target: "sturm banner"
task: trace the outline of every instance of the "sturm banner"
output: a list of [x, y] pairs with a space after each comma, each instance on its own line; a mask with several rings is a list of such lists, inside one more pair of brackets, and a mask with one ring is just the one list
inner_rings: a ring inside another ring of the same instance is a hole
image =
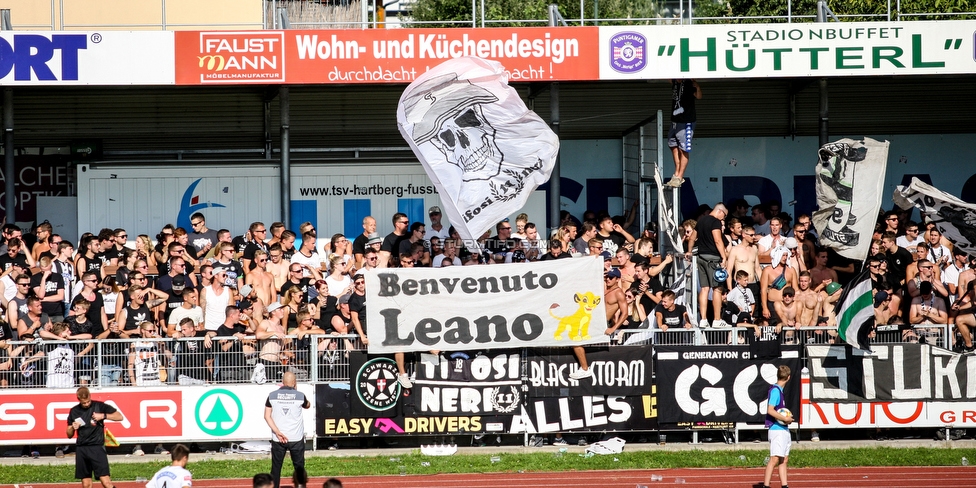
[[837, 250], [838, 254], [854, 260], [862, 260], [866, 258], [870, 248], [872, 234], [882, 199], [881, 191], [884, 183], [889, 142], [879, 142], [869, 138], [860, 141], [845, 139], [823, 145], [818, 152], [819, 160], [815, 169], [817, 176], [816, 191], [819, 210], [812, 215], [813, 226], [820, 232], [820, 245]]
[[528, 360], [528, 394], [529, 398], [546, 397], [562, 397], [584, 395], [637, 396], [649, 394], [651, 390], [652, 368], [652, 347], [648, 346], [628, 346], [612, 347], [608, 350], [586, 352], [589, 367], [593, 373], [591, 377], [580, 380], [571, 379], [569, 375], [579, 369], [579, 363], [571, 351], [563, 349], [531, 350]]
[[417, 410], [423, 415], [450, 415], [489, 414], [512, 415], [520, 408], [523, 398], [520, 363], [520, 354], [515, 350], [470, 356], [464, 352], [456, 352], [449, 355], [421, 354], [421, 359], [417, 366], [413, 392]]
[[533, 347], [573, 346], [606, 343], [606, 314], [603, 302], [602, 261], [596, 257], [533, 263], [429, 269], [384, 269], [366, 272], [369, 354], [420, 351], [454, 351]]
[[903, 209], [918, 208], [919, 212], [925, 216], [927, 221], [934, 222], [944, 236], [952, 242], [954, 247], [963, 251], [970, 256], [976, 256], [976, 205], [965, 202], [954, 196], [944, 192], [913, 177], [909, 187], [898, 186], [894, 194], [894, 202]]
[[976, 398], [976, 358], [972, 355], [962, 355], [928, 345], [907, 343], [891, 345], [872, 345], [873, 356], [845, 345], [821, 346], [807, 346], [810, 371], [811, 400], [819, 402], [849, 403], [911, 401], [973, 402]]
[[528, 109], [517, 91], [508, 84], [508, 78], [500, 62], [473, 57], [465, 57], [444, 62], [425, 73], [407, 87], [401, 96], [397, 109], [397, 122], [400, 132], [424, 167], [439, 193], [447, 216], [463, 240], [472, 241], [507, 216], [522, 209], [534, 189], [549, 180], [559, 149], [559, 138], [539, 116]]
[[785, 389], [787, 408], [798, 409], [800, 402], [800, 374], [803, 364], [797, 348], [784, 346], [780, 359], [760, 360], [751, 359], [748, 346], [707, 347], [681, 346], [657, 346], [655, 369], [657, 388], [658, 421], [665, 425], [690, 422], [762, 422], [766, 409], [766, 402], [769, 386], [776, 382], [777, 368], [781, 365], [788, 365], [794, 374]]

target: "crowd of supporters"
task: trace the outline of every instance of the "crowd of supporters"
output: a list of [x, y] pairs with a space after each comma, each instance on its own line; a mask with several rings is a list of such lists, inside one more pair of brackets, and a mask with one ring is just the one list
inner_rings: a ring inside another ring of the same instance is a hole
[[[622, 296], [607, 318], [609, 333], [622, 341], [621, 331], [750, 327], [753, 334], [728, 335], [728, 342], [836, 340], [834, 307], [846, 283], [866, 267], [874, 283], [876, 324], [897, 326], [903, 340], [926, 340], [940, 325], [953, 324], [960, 337], [955, 347], [962, 352], [974, 350], [969, 329], [974, 323], [971, 258], [953, 249], [934, 226], [909, 221], [909, 213], [890, 211], [880, 216], [868, 260], [856, 263], [820, 246], [809, 215], [798, 215], [795, 225], [776, 201], [752, 206], [741, 200], [702, 208], [681, 226], [681, 252], [658, 255], [659, 237], [653, 222], [632, 234], [636, 204], [622, 218], [587, 211], [580, 220], [565, 211], [559, 227], [548, 234], [522, 213], [512, 223], [505, 219], [474, 242], [464, 242], [453, 228], [443, 224], [439, 207], [431, 207], [425, 220], [399, 213], [391, 216], [392, 232], [382, 237], [372, 216], [364, 218], [362, 234], [319, 238], [312, 223], [301, 224], [297, 234], [280, 223], [255, 222], [241, 235], [209, 228], [201, 212], [190, 217], [191, 230], [166, 224], [157, 236], [129, 236], [125, 229], [107, 229], [82, 235], [76, 247], [53, 232], [47, 221], [26, 235], [14, 224], [5, 225], [0, 236], [0, 303], [4, 311], [0, 334], [0, 386], [32, 386], [200, 384], [278, 378], [283, 370], [309, 365], [314, 348], [323, 362], [335, 362], [343, 351], [368, 345], [364, 270], [387, 267], [440, 267], [599, 257], [604, 261], [607, 295]], [[697, 282], [687, 283], [696, 293], [698, 316], [673, 290], [675, 264], [697, 264]]]

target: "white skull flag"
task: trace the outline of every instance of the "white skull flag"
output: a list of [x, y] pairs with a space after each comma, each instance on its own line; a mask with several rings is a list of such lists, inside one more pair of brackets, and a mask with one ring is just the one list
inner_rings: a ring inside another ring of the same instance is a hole
[[406, 88], [399, 101], [396, 117], [400, 132], [422, 164], [440, 194], [444, 209], [450, 221], [463, 239], [473, 240], [511, 213], [518, 211], [537, 187], [549, 179], [559, 147], [558, 138], [541, 118], [527, 108], [515, 89], [508, 85], [506, 72], [499, 62], [472, 57], [463, 57], [446, 61], [420, 76]]
[[865, 260], [869, 251], [876, 218], [881, 205], [882, 192], [885, 176], [889, 141], [880, 142], [869, 138], [860, 141], [845, 139], [823, 145], [819, 150], [819, 160], [815, 169], [817, 175], [816, 188], [818, 208], [812, 218], [812, 223], [820, 235], [820, 241], [823, 246], [833, 248], [839, 254], [850, 259]]
[[965, 202], [958, 198], [923, 182], [915, 177], [907, 188], [899, 185], [894, 192], [893, 199], [898, 206], [904, 209], [909, 209], [914, 205], [929, 221], [934, 222], [942, 234], [953, 244], [956, 249], [960, 249], [970, 256], [976, 256], [976, 205]]

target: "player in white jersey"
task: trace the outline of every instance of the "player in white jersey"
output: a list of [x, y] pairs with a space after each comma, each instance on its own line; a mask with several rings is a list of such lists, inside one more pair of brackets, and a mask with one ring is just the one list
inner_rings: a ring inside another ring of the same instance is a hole
[[192, 475], [186, 468], [189, 456], [189, 448], [182, 444], [177, 444], [171, 451], [172, 464], [158, 471], [149, 481], [146, 485], [146, 488], [177, 488], [192, 487]]

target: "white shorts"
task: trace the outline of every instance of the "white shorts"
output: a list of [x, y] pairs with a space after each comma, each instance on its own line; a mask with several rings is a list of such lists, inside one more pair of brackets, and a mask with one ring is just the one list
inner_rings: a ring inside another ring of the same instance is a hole
[[785, 457], [789, 456], [791, 445], [791, 435], [788, 430], [776, 429], [771, 429], [769, 432], [770, 452], [770, 456], [774, 456]]

